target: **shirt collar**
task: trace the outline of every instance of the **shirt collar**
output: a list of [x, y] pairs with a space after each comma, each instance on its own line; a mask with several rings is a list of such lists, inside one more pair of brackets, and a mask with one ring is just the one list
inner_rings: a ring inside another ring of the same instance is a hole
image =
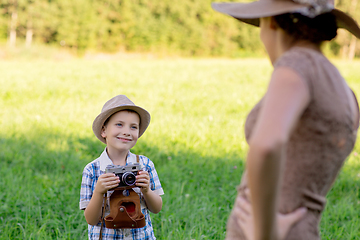
[[[113, 163], [111, 159], [109, 157], [107, 153], [106, 148], [104, 150], [98, 159], [100, 163], [100, 171], [101, 171], [105, 172], [106, 166], [111, 165], [113, 165]], [[129, 151], [126, 160], [126, 165], [130, 164], [131, 163], [135, 163], [137, 162], [136, 157], [137, 156]]]

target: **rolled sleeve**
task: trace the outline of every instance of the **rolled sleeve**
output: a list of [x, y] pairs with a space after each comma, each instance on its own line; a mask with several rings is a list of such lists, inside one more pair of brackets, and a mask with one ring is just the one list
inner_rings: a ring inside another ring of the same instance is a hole
[[95, 185], [96, 179], [94, 176], [95, 171], [96, 167], [92, 164], [88, 164], [84, 169], [82, 176], [82, 179], [80, 193], [80, 199], [79, 206], [81, 210], [84, 210], [90, 202]]
[[159, 177], [156, 170], [153, 162], [148, 158], [144, 156], [141, 156], [142, 162], [143, 160], [143, 165], [144, 165], [146, 170], [149, 174], [150, 180], [150, 189], [159, 195], [163, 195], [164, 193], [163, 189], [160, 182]]

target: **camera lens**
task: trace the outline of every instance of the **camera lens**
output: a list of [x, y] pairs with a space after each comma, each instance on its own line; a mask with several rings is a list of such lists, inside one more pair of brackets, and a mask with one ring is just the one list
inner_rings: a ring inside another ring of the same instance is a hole
[[136, 180], [136, 176], [131, 172], [127, 172], [122, 175], [122, 180], [125, 184], [129, 186], [134, 185]]

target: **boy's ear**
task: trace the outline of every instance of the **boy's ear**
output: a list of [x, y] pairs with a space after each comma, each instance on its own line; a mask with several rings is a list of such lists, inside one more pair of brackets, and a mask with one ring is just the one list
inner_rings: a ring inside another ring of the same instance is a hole
[[106, 138], [105, 126], [103, 126], [101, 130], [101, 136], [104, 138]]

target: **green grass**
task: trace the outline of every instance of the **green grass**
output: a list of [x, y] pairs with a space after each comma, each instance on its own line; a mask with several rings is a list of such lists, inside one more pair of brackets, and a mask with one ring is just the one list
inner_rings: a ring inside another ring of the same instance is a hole
[[[84, 166], [100, 154], [105, 146], [92, 134], [91, 123], [108, 99], [118, 94], [125, 94], [137, 104], [144, 107], [151, 113], [152, 121], [147, 131], [134, 148], [133, 152], [146, 155], [154, 162], [165, 192], [163, 209], [160, 213], [151, 215], [157, 239], [224, 239], [226, 222], [236, 194], [236, 187], [240, 180], [247, 148], [243, 130], [246, 115], [265, 91], [271, 71], [270, 62], [265, 59], [228, 60], [224, 59], [165, 59], [161, 60], [129, 60], [107, 61], [74, 60], [68, 61], [0, 61], [0, 214], [0, 239], [87, 239], [87, 227], [83, 214], [78, 207], [81, 176]], [[360, 177], [359, 144], [357, 144], [327, 198], [328, 202], [321, 224], [322, 239], [360, 239]], [[360, 62], [335, 61], [356, 93], [360, 96]]]

